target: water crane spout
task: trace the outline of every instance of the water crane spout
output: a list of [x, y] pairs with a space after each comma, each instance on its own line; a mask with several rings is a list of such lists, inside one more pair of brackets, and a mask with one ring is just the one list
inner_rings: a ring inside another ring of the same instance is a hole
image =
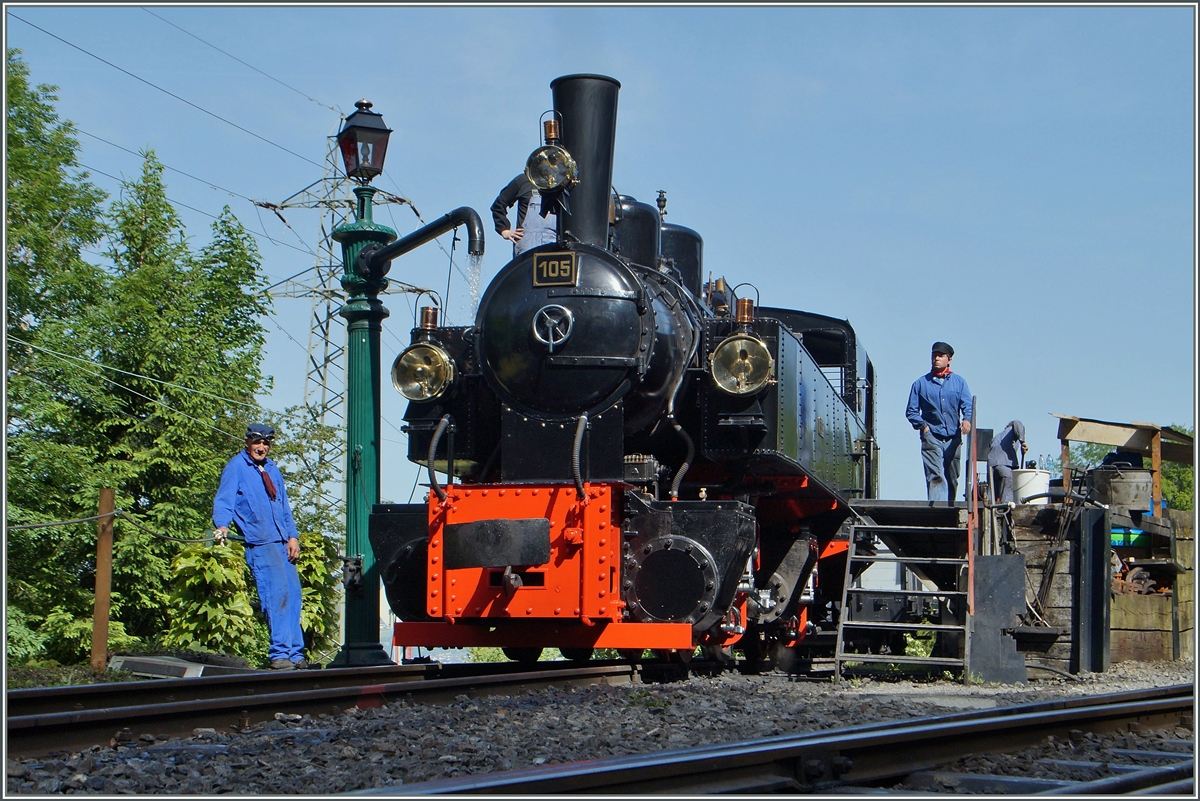
[[435, 221], [384, 247], [372, 250], [364, 254], [366, 263], [363, 267], [368, 275], [386, 275], [389, 262], [398, 257], [464, 224], [468, 227], [468, 253], [473, 256], [481, 256], [484, 252], [484, 228], [480, 217], [474, 209], [464, 206], [452, 211]]

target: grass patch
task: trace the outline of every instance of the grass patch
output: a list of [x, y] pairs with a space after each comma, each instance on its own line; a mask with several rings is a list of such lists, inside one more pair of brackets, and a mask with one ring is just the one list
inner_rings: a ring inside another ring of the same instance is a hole
[[36, 688], [134, 681], [139, 681], [143, 679], [125, 671], [94, 671], [89, 664], [79, 665], [61, 665], [53, 661], [33, 662], [20, 665], [8, 665], [6, 672], [6, 689]]

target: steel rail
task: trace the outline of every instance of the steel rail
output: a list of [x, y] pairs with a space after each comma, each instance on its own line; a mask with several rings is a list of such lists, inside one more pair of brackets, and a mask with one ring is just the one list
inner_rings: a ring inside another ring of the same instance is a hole
[[1190, 786], [1194, 781], [1194, 759], [1184, 759], [1172, 765], [1148, 768], [1089, 782], [1081, 782], [1044, 791], [1037, 795], [1079, 795], [1087, 797], [1116, 794], [1131, 794], [1138, 791], [1161, 792], [1163, 788], [1186, 783]]
[[[341, 714], [347, 707], [371, 708], [401, 698], [430, 702], [449, 700], [464, 692], [485, 695], [547, 685], [582, 686], [599, 683], [624, 684], [633, 681], [637, 671], [628, 664], [576, 667], [567, 664], [563, 668], [417, 679], [407, 676], [399, 681], [376, 683], [360, 682], [344, 686], [304, 687], [307, 675], [295, 684], [280, 681], [271, 692], [205, 697], [180, 700], [7, 716], [7, 757], [12, 758], [32, 758], [54, 751], [76, 751], [96, 745], [105, 745], [124, 728], [131, 739], [145, 733], [160, 736], [190, 735], [195, 728], [239, 730], [253, 724], [273, 719], [276, 713], [299, 714]], [[218, 677], [213, 684], [230, 677]], [[134, 683], [148, 685], [158, 682]]]
[[154, 702], [184, 701], [270, 693], [282, 688], [292, 691], [305, 687], [322, 688], [414, 680], [438, 676], [439, 663], [375, 668], [348, 668], [328, 670], [260, 672], [191, 678], [169, 678], [97, 684], [7, 690], [6, 697], [8, 715], [17, 716], [141, 705]]
[[[426, 680], [436, 678], [462, 678], [523, 672], [564, 670], [578, 667], [578, 663], [546, 661], [529, 668], [514, 662], [498, 663], [443, 663], [435, 662], [382, 666], [293, 671], [263, 671], [190, 678], [171, 678], [111, 683], [7, 690], [7, 714], [15, 716], [141, 705], [163, 702], [229, 698], [240, 695], [254, 695], [282, 691], [295, 692], [305, 688], [322, 689]], [[590, 666], [619, 664], [615, 661], [591, 662]]]
[[683, 751], [674, 750], [523, 769], [364, 790], [353, 794], [473, 794], [678, 793], [682, 794], [804, 792], [867, 784], [952, 762], [973, 753], [1010, 751], [1039, 743], [1049, 735], [1068, 739], [1071, 730], [1083, 727], [1096, 732], [1114, 731], [1133, 719], [1148, 727], [1178, 722], [1183, 715], [1192, 713], [1194, 702], [1192, 685], [1039, 703], [813, 733], [759, 739]]

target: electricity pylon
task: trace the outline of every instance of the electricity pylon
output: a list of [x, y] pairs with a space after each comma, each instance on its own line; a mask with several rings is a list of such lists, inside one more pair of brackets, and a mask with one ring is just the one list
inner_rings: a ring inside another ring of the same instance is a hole
[[[304, 391], [304, 405], [315, 422], [344, 430], [345, 342], [344, 320], [337, 314], [346, 300], [339, 279], [343, 269], [340, 259], [340, 247], [332, 240], [331, 231], [349, 221], [356, 204], [352, 191], [353, 183], [345, 177], [339, 164], [339, 151], [335, 137], [331, 135], [326, 156], [324, 174], [321, 179], [279, 203], [257, 203], [262, 207], [273, 211], [287, 224], [281, 211], [288, 209], [303, 208], [321, 210], [320, 230], [321, 234], [314, 266], [275, 285], [270, 291], [274, 297], [311, 298], [310, 329]], [[345, 453], [345, 437], [336, 437], [319, 457], [321, 464], [331, 464], [340, 487]], [[378, 190], [374, 202], [412, 205], [410, 200]], [[394, 291], [420, 291], [414, 287], [392, 279], [390, 288]], [[319, 498], [330, 497], [317, 487]]]

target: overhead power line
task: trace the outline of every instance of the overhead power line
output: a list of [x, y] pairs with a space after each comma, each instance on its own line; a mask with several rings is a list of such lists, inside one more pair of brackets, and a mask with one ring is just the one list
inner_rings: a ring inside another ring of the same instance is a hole
[[[294, 250], [311, 255], [317, 255], [310, 248], [305, 249], [280, 241], [276, 241], [264, 232], [260, 233], [247, 229], [248, 233], [257, 237], [262, 236], [275, 245], [287, 247]], [[185, 208], [215, 220], [220, 218], [208, 212], [167, 197], [168, 202], [180, 207]], [[124, 184], [126, 180], [79, 161], [79, 166], [86, 170], [115, 180]]]
[[322, 169], [322, 165], [271, 140], [200, 106], [110, 62], [105, 59], [46, 30], [8, 11], [8, 16], [24, 23], [73, 48], [189, 106], [279, 149]]
[[165, 23], [204, 44], [292, 91], [319, 105], [343, 116], [341, 109], [319, 101], [308, 95], [304, 92], [291, 86], [209, 42], [142, 6], [143, 10]]
[[70, 361], [92, 366], [186, 391], [192, 393], [222, 401], [230, 404], [243, 406], [250, 409], [257, 409], [259, 405], [249, 404], [191, 388], [186, 386], [109, 366], [92, 359], [86, 359], [66, 354], [25, 341], [12, 336], [8, 336], [9, 341]]
[[[235, 191], [220, 186], [210, 181], [198, 177], [168, 165], [164, 164], [164, 168], [197, 181], [217, 190], [252, 203], [257, 203], [252, 199]], [[90, 137], [129, 154], [144, 158], [145, 154], [112, 142], [104, 138], [81, 129], [76, 126], [75, 131]]]
[[[256, 209], [265, 208], [273, 211], [281, 221], [296, 237], [304, 246], [303, 250], [282, 242], [276, 242], [266, 231], [266, 227], [262, 226], [263, 236], [273, 244], [290, 247], [313, 255], [317, 255], [303, 238], [287, 221], [280, 212], [277, 206], [268, 202], [255, 200], [232, 190], [225, 188], [169, 165], [163, 164], [164, 168], [206, 185], [216, 190], [225, 192], [234, 197], [240, 198], [254, 205]], [[124, 152], [144, 158], [144, 154], [122, 146], [96, 135], [76, 127], [75, 131], [79, 132]], [[97, 170], [100, 174], [108, 175]], [[260, 226], [262, 225], [260, 216]]]

